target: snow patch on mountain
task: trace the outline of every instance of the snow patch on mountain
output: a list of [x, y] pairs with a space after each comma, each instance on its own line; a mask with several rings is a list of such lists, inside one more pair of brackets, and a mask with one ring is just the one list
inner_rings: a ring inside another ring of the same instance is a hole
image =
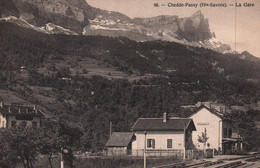
[[102, 30], [110, 30], [117, 31], [115, 30], [127, 31], [127, 29], [117, 28], [111, 28], [98, 25], [92, 25], [91, 24], [90, 29], [94, 29], [99, 30], [97, 29]]
[[44, 26], [40, 27], [35, 26], [29, 23], [25, 20], [20, 18], [18, 18], [14, 16], [7, 16], [9, 17], [0, 18], [0, 21], [4, 21], [17, 24], [17, 25], [28, 28], [35, 30], [42, 33], [49, 34], [63, 34], [72, 35], [76, 35], [78, 34], [68, 29], [66, 29], [60, 26], [56, 25], [52, 23], [49, 23]]
[[37, 27], [27, 22], [26, 20], [20, 19], [14, 16], [10, 16], [6, 17], [0, 18], [0, 21], [4, 21], [17, 24], [17, 25], [28, 28], [33, 29], [40, 32], [48, 34], [50, 34], [50, 32], [45, 30], [44, 29], [44, 28]]
[[54, 33], [59, 34], [74, 35], [78, 35], [78, 34], [70, 30], [54, 24], [53, 23], [49, 23], [44, 27], [43, 27], [44, 29], [52, 33], [52, 34]]
[[10, 16], [6, 17], [0, 18], [0, 21], [4, 20], [5, 21], [15, 20], [18, 19], [17, 17], [13, 16]]
[[114, 25], [117, 23], [112, 20], [103, 20], [96, 18], [93, 20], [89, 20], [90, 23], [93, 24], [109, 25]]

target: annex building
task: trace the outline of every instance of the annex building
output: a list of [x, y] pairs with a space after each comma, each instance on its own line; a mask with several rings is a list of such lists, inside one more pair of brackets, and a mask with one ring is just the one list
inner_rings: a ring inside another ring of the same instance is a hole
[[225, 117], [225, 107], [222, 107], [212, 106], [209, 104], [204, 104], [202, 103], [192, 114], [188, 116], [189, 118], [193, 119], [195, 125], [197, 130], [192, 132], [192, 140], [194, 145], [196, 149], [204, 149], [204, 145], [198, 141], [198, 137], [202, 135], [205, 131], [206, 129], [206, 132], [208, 139], [206, 143], [206, 147], [209, 148], [219, 151], [224, 154], [228, 154], [234, 152], [239, 151], [243, 149], [242, 139], [243, 138], [239, 135], [238, 130], [231, 120]]

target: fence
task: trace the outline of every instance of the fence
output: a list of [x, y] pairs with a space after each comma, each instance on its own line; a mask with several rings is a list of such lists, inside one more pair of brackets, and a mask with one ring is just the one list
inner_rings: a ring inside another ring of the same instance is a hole
[[189, 159], [199, 159], [204, 157], [204, 155], [203, 150], [187, 150], [186, 153], [186, 158]]
[[205, 152], [205, 154], [203, 150], [186, 150], [186, 158], [189, 159], [196, 159], [207, 158], [211, 158], [215, 155], [213, 155], [213, 150], [211, 149], [207, 149]]
[[105, 150], [103, 150], [103, 155], [106, 156], [122, 156], [131, 155], [131, 150], [127, 150], [126, 147], [112, 147], [114, 148], [109, 148]]
[[[146, 156], [149, 157], [165, 157], [163, 156], [178, 158], [183, 158], [183, 150], [164, 150], [156, 149], [150, 150], [146, 150]], [[109, 150], [104, 150], [103, 153], [104, 156], [122, 156], [127, 155], [132, 156], [143, 157], [144, 151], [145, 150], [139, 149], [141, 150], [129, 149], [115, 149], [111, 150], [111, 149]]]
[[[183, 159], [183, 158], [184, 153], [182, 152], [185, 150], [169, 150], [151, 149], [147, 149], [146, 152], [146, 156], [149, 157], [171, 157], [179, 159]], [[144, 151], [143, 149], [137, 150], [133, 149], [117, 148], [113, 148], [115, 149], [104, 150], [103, 153], [104, 156], [130, 156], [143, 157]], [[185, 157], [187, 159], [198, 159], [206, 157], [209, 158], [209, 157], [213, 157], [213, 151], [211, 150], [207, 150], [205, 154], [204, 154], [203, 150], [186, 150]]]
[[158, 157], [158, 156], [160, 157], [164, 156], [162, 157], [166, 156], [168, 157], [170, 156], [176, 158], [183, 158], [183, 150], [159, 150], [153, 149], [155, 150], [146, 150], [146, 155], [147, 157], [151, 156]]

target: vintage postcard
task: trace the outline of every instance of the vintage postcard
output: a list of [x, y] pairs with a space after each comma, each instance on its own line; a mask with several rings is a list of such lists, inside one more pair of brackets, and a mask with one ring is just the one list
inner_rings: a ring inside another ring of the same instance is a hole
[[246, 167], [251, 168], [260, 167], [260, 30], [260, 0], [255, 0], [0, 0], [0, 167], [7, 168], [126, 168], [197, 167]]

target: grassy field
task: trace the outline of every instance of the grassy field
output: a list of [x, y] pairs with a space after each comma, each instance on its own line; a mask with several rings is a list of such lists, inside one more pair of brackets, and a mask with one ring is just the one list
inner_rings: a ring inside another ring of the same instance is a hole
[[45, 63], [45, 65], [39, 68], [38, 67], [38, 72], [45, 75], [51, 75], [53, 72], [48, 69], [48, 67], [53, 66], [58, 70], [62, 68], [63, 67], [69, 67], [72, 76], [78, 75], [81, 76], [88, 78], [94, 75], [99, 75], [109, 79], [126, 79], [130, 81], [139, 80], [145, 78], [149, 78], [153, 76], [157, 76], [154, 74], [150, 74], [138, 75], [134, 73], [135, 74], [127, 74], [110, 64], [96, 59], [86, 57], [70, 56], [64, 56], [64, 60], [60, 60], [55, 62], [51, 62]]
[[32, 104], [20, 98], [17, 93], [14, 92], [9, 90], [4, 90], [0, 89], [0, 100], [3, 101], [3, 99], [5, 103], [15, 103], [28, 104]]

